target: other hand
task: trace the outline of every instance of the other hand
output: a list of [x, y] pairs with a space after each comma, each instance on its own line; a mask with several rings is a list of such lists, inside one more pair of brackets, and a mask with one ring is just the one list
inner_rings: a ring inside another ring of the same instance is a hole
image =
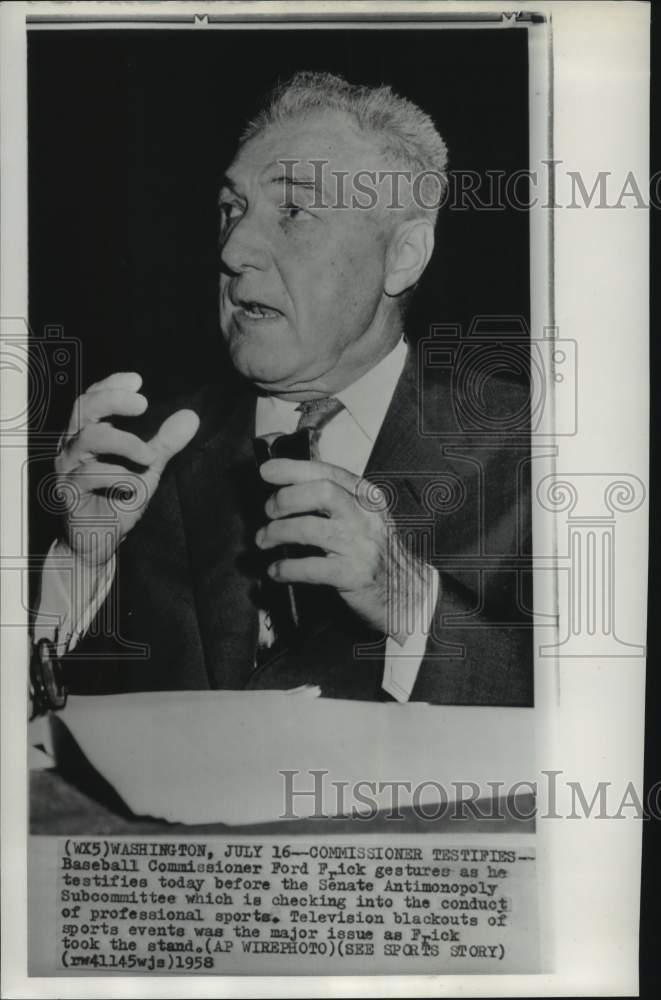
[[348, 606], [373, 628], [395, 638], [401, 645], [412, 632], [423, 601], [430, 593], [432, 570], [406, 549], [387, 510], [386, 498], [378, 487], [340, 467], [321, 462], [271, 459], [260, 466], [261, 477], [278, 488], [264, 505], [270, 522], [256, 533], [256, 544], [264, 551], [285, 544], [298, 544], [320, 548], [324, 555], [276, 560], [268, 568], [269, 575], [278, 582], [328, 585], [336, 589]]

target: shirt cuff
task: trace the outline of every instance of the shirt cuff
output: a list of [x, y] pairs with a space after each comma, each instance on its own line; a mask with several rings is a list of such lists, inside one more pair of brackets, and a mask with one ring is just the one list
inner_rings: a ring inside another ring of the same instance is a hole
[[382, 688], [396, 700], [402, 703], [408, 702], [424, 656], [438, 595], [439, 583], [438, 572], [432, 567], [428, 567], [430, 571], [428, 590], [422, 601], [421, 613], [417, 617], [415, 630], [402, 645], [389, 636], [386, 643], [384, 670]]
[[51, 545], [42, 569], [40, 598], [33, 630], [33, 637], [35, 644], [44, 637], [53, 643], [59, 657], [73, 649], [88, 630], [107, 596], [114, 578], [116, 564], [115, 555], [102, 567], [91, 567], [79, 561], [65, 541], [57, 540]]

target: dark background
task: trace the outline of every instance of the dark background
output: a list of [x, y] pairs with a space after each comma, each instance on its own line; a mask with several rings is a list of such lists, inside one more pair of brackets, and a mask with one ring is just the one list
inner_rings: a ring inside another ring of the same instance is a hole
[[[151, 402], [221, 378], [228, 369], [218, 325], [218, 180], [233, 156], [237, 135], [267, 89], [301, 69], [339, 72], [354, 83], [387, 84], [431, 113], [449, 148], [451, 170], [512, 172], [529, 168], [527, 29], [298, 29], [289, 27], [252, 30], [30, 30], [28, 37], [29, 320], [33, 336], [31, 396], [30, 531], [32, 555], [46, 552], [57, 531], [57, 507], [41, 499], [42, 485], [50, 481], [54, 449], [78, 392], [114, 371], [135, 370], [143, 375], [143, 390]], [[529, 241], [527, 212], [513, 209], [481, 212], [442, 209], [436, 249], [408, 315], [409, 338], [425, 336], [431, 323], [468, 323], [479, 314], [529, 315]], [[30, 583], [34, 596], [38, 575]]]
[[[44, 448], [44, 432], [55, 438], [66, 424], [75, 396], [91, 383], [117, 370], [137, 370], [143, 377], [143, 390], [151, 401], [218, 379], [228, 368], [219, 331], [217, 312], [218, 261], [217, 202], [219, 181], [234, 152], [236, 136], [266, 90], [301, 69], [338, 72], [355, 83], [386, 83], [430, 112], [450, 148], [450, 170], [513, 171], [529, 168], [527, 29], [263, 29], [255, 30], [30, 30], [28, 40], [29, 292], [34, 398], [31, 456], [31, 549], [34, 554], [47, 551], [55, 530], [53, 513], [46, 513], [37, 486], [51, 473], [53, 444]], [[408, 315], [409, 337], [425, 336], [431, 323], [468, 323], [478, 314], [529, 315], [529, 244], [527, 212], [513, 209], [482, 212], [442, 209], [436, 249]]]
[[[28, 37], [29, 293], [33, 378], [30, 510], [31, 552], [46, 553], [57, 530], [57, 510], [40, 500], [40, 485], [50, 478], [54, 446], [80, 390], [116, 370], [136, 370], [143, 376], [143, 390], [151, 402], [220, 378], [228, 369], [218, 325], [218, 180], [233, 156], [237, 135], [266, 90], [302, 69], [337, 72], [358, 83], [386, 83], [430, 112], [449, 147], [451, 170], [514, 171], [528, 168], [528, 70], [526, 29], [298, 29], [289, 27], [252, 30], [30, 30]], [[411, 307], [407, 326], [411, 339], [426, 335], [431, 323], [461, 323], [465, 327], [478, 314], [529, 315], [529, 245], [527, 212], [513, 209], [483, 212], [443, 209], [438, 229], [436, 250]]]
[[[45, 324], [61, 325], [65, 337], [80, 340], [83, 386], [116, 370], [139, 370], [148, 395], [159, 396], [211, 380], [224, 364], [217, 319], [217, 198], [219, 177], [232, 156], [236, 135], [259, 96], [275, 82], [303, 68], [338, 72], [356, 83], [388, 83], [431, 113], [449, 146], [451, 169], [513, 171], [528, 168], [527, 34], [525, 29], [286, 30], [31, 31], [29, 35], [29, 218], [30, 320], [33, 333], [42, 336]], [[410, 314], [410, 336], [424, 335], [432, 321], [468, 324], [475, 314], [529, 314], [528, 220], [526, 211], [445, 211], [438, 232], [439, 245]], [[59, 430], [72, 401], [65, 386], [53, 399], [46, 424]]]

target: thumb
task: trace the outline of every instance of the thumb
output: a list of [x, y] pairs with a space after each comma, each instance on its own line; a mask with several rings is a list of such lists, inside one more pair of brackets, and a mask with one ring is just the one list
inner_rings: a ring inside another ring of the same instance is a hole
[[199, 428], [200, 421], [198, 415], [192, 410], [182, 409], [169, 416], [161, 425], [157, 433], [149, 443], [156, 453], [156, 457], [152, 465], [152, 470], [160, 474], [169, 460], [189, 443]]

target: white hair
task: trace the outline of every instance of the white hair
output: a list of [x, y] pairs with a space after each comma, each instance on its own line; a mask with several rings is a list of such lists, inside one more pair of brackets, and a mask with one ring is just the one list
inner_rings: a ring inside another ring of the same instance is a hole
[[378, 141], [381, 153], [398, 168], [411, 172], [412, 177], [421, 179], [417, 207], [435, 221], [447, 188], [447, 147], [431, 117], [413, 102], [396, 94], [387, 84], [376, 87], [352, 84], [337, 74], [305, 71], [296, 73], [290, 80], [278, 84], [270, 91], [257, 115], [248, 123], [240, 137], [241, 146], [267, 127], [327, 112], [342, 112], [352, 117], [362, 131], [372, 134]]

